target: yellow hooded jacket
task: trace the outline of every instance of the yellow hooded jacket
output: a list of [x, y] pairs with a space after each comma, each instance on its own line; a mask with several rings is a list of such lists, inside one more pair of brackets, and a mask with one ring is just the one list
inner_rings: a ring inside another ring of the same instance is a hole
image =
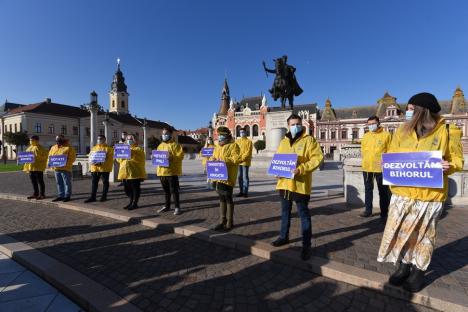
[[393, 194], [396, 194], [416, 200], [442, 202], [447, 198], [448, 186], [448, 175], [458, 171], [462, 170], [464, 163], [461, 140], [462, 133], [460, 129], [454, 125], [449, 125], [449, 131], [447, 131], [445, 122], [442, 117], [431, 133], [424, 137], [418, 138], [415, 131], [409, 134], [404, 131], [403, 125], [398, 128], [392, 139], [388, 152], [408, 152], [431, 151], [442, 151], [443, 159], [450, 163], [450, 168], [444, 175], [444, 189], [410, 187], [404, 186], [392, 186], [390, 187]]
[[104, 163], [100, 164], [92, 164], [90, 167], [90, 171], [93, 172], [111, 172], [113, 168], [114, 156], [114, 149], [106, 144], [96, 144], [91, 150], [91, 152], [102, 151], [106, 152], [106, 159]]
[[57, 144], [51, 147], [48, 156], [63, 155], [67, 155], [67, 162], [65, 166], [63, 167], [51, 167], [56, 171], [67, 171], [71, 172], [73, 163], [76, 159], [76, 153], [75, 149], [71, 146], [70, 146], [68, 142], [65, 142], [64, 144], [60, 146]]
[[168, 141], [160, 143], [156, 150], [161, 151], [169, 151], [169, 167], [165, 167], [159, 166], [157, 168], [157, 176], [182, 176], [182, 162], [184, 157], [184, 153], [182, 147], [172, 139]]
[[312, 172], [317, 169], [323, 160], [323, 154], [319, 144], [317, 142], [313, 137], [304, 132], [291, 146], [290, 141], [290, 134], [288, 133], [281, 141], [276, 153], [297, 154], [298, 156], [297, 168], [300, 172], [295, 175], [293, 179], [289, 179], [280, 177], [278, 180], [276, 190], [283, 190], [297, 193], [305, 195], [310, 195], [312, 182]]
[[244, 166], [251, 166], [252, 153], [253, 149], [253, 144], [251, 140], [246, 137], [242, 137], [238, 139], [237, 138], [236, 143], [239, 147], [240, 151], [240, 161], [239, 165]]
[[391, 141], [391, 134], [380, 127], [376, 132], [368, 131], [364, 136], [361, 142], [362, 166], [362, 170], [366, 172], [382, 172], [381, 162], [381, 158], [382, 154], [387, 152]]
[[224, 181], [218, 180], [214, 180], [212, 181], [228, 185], [234, 187], [236, 182], [238, 170], [238, 166], [240, 161], [240, 150], [237, 144], [233, 143], [228, 143], [222, 146], [218, 145], [216, 146], [213, 155], [213, 157], [209, 159], [211, 160], [217, 159], [215, 160], [225, 161], [228, 173], [228, 180]]
[[[202, 160], [202, 164], [204, 168], [206, 167], [206, 163], [209, 158], [210, 157], [204, 157], [203, 158], [202, 153], [201, 150], [199, 154]], [[214, 148], [217, 147], [213, 144], [208, 144], [203, 148]]]
[[117, 159], [119, 166], [118, 180], [137, 179], [146, 179], [145, 160], [145, 155], [143, 149], [136, 144], [131, 145], [131, 159]]
[[36, 171], [43, 171], [47, 168], [48, 153], [47, 149], [46, 149], [41, 145], [37, 142], [35, 141], [30, 144], [30, 145], [26, 150], [26, 152], [32, 152], [34, 155], [34, 163], [32, 163], [24, 164], [23, 169], [23, 171], [27, 172]]

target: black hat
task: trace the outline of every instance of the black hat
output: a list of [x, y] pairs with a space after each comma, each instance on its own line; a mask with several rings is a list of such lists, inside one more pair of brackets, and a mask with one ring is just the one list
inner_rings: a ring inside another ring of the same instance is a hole
[[423, 93], [419, 93], [413, 96], [409, 99], [408, 104], [411, 104], [429, 109], [432, 113], [436, 113], [440, 112], [441, 108], [441, 107], [438, 101], [434, 95], [430, 93], [424, 92]]
[[227, 135], [227, 136], [231, 135], [231, 133], [229, 129], [230, 128], [224, 127], [226, 126], [222, 126], [218, 128], [217, 131], [219, 135]]

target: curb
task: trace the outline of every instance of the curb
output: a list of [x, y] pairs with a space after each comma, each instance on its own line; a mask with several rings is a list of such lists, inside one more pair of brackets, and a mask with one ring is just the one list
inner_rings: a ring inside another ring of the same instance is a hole
[[[35, 203], [92, 214], [126, 222], [137, 223], [150, 228], [158, 228], [181, 235], [194, 237], [209, 242], [231, 248], [279, 263], [285, 264], [335, 280], [356, 286], [378, 291], [388, 296], [407, 301], [441, 311], [468, 312], [468, 297], [464, 293], [451, 290], [428, 286], [419, 293], [410, 293], [398, 287], [388, 284], [388, 275], [359, 268], [349, 265], [319, 257], [312, 257], [307, 261], [300, 260], [297, 253], [287, 247], [277, 248], [261, 241], [256, 241], [234, 234], [217, 232], [201, 227], [192, 225], [180, 226], [172, 221], [157, 217], [147, 218], [146, 215], [128, 211], [118, 211], [107, 208], [68, 203], [53, 203], [48, 200], [39, 201], [29, 200], [24, 196], [0, 193], [0, 199], [7, 199]], [[29, 268], [28, 264], [24, 265]]]

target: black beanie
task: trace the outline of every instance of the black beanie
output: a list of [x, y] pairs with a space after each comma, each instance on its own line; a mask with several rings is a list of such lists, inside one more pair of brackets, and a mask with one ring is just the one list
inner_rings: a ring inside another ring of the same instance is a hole
[[432, 113], [436, 113], [440, 112], [441, 108], [439, 103], [435, 96], [431, 93], [423, 92], [424, 93], [419, 93], [413, 96], [409, 99], [408, 104], [411, 104], [429, 109]]

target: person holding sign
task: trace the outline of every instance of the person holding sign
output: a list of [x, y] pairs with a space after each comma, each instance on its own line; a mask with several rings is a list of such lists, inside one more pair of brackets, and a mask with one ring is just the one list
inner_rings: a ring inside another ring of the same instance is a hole
[[164, 128], [162, 134], [162, 143], [158, 145], [157, 151], [166, 151], [168, 154], [169, 162], [168, 166], [157, 166], [157, 174], [160, 178], [161, 184], [165, 194], [165, 206], [158, 210], [159, 213], [165, 212], [170, 210], [171, 202], [171, 195], [173, 196], [175, 209], [174, 211], [174, 215], [180, 214], [179, 189], [179, 176], [182, 175], [182, 161], [184, 157], [184, 153], [181, 146], [172, 139], [172, 129], [168, 128]]
[[210, 161], [222, 161], [226, 164], [228, 176], [226, 180], [214, 180], [213, 185], [219, 197], [220, 205], [220, 219], [219, 223], [213, 226], [212, 229], [217, 231], [222, 230], [226, 230], [228, 231], [232, 229], [234, 225], [233, 218], [234, 209], [233, 194], [233, 189], [235, 185], [237, 176], [238, 166], [240, 162], [240, 151], [238, 145], [233, 142], [232, 136], [230, 130], [226, 127], [222, 126], [217, 129], [218, 135], [218, 144], [215, 148], [213, 155], [210, 159]]
[[236, 140], [236, 144], [239, 146], [240, 152], [240, 161], [238, 173], [238, 179], [240, 192], [236, 197], [248, 197], [249, 179], [249, 168], [251, 164], [253, 146], [252, 142], [247, 136], [245, 128], [240, 130], [240, 138]]
[[45, 185], [43, 177], [43, 172], [45, 171], [47, 164], [47, 159], [48, 151], [43, 146], [39, 144], [39, 138], [36, 134], [30, 137], [30, 144], [26, 150], [26, 152], [32, 154], [32, 162], [27, 162], [24, 164], [23, 171], [29, 173], [30, 179], [33, 186], [34, 194], [27, 199], [35, 199], [40, 200], [45, 198]]
[[[208, 152], [214, 152], [215, 145], [213, 141], [213, 138], [209, 137], [208, 137], [205, 143], [205, 145], [200, 152], [200, 156], [202, 160], [202, 164], [204, 169], [204, 174], [206, 174], [207, 170], [206, 166], [207, 160], [213, 155]], [[207, 187], [208, 189], [212, 189], [211, 182], [210, 184], [210, 179], [207, 178], [206, 183], [207, 183]]]
[[141, 183], [146, 177], [145, 163], [146, 157], [143, 149], [139, 147], [133, 135], [127, 135], [126, 143], [130, 146], [130, 158], [117, 158], [117, 162], [119, 163], [119, 168], [118, 179], [123, 181], [126, 195], [130, 200], [129, 204], [123, 208], [127, 210], [132, 210], [138, 208], [138, 203], [141, 192]]
[[317, 169], [323, 160], [323, 155], [319, 145], [313, 136], [308, 135], [302, 125], [302, 118], [296, 114], [292, 114], [287, 119], [289, 131], [281, 141], [276, 154], [297, 154], [297, 164], [296, 168], [292, 170], [293, 178], [278, 177], [277, 186], [276, 188], [279, 192], [281, 204], [281, 226], [279, 238], [271, 243], [275, 247], [285, 245], [289, 243], [289, 233], [292, 205], [294, 200], [301, 220], [302, 234], [302, 247], [301, 258], [305, 260], [309, 259], [311, 255], [311, 219], [308, 205], [310, 198], [312, 179], [312, 172]]
[[102, 194], [100, 199], [101, 203], [107, 200], [107, 195], [109, 187], [109, 179], [110, 173], [113, 169], [114, 153], [114, 149], [106, 144], [106, 137], [103, 135], [99, 135], [97, 138], [97, 144], [92, 148], [89, 156], [89, 160], [91, 165], [90, 169], [92, 177], [91, 196], [83, 202], [88, 203], [95, 202], [96, 198], [99, 181], [102, 177], [103, 187]]
[[447, 199], [448, 187], [448, 175], [461, 170], [464, 162], [461, 141], [461, 130], [455, 126], [446, 124], [439, 114], [441, 108], [435, 96], [429, 93], [419, 93], [410, 98], [406, 113], [406, 122], [395, 132], [388, 153], [408, 153], [424, 151], [441, 151], [443, 159], [440, 164], [444, 174], [443, 188], [439, 188], [400, 186], [395, 185], [391, 186], [392, 196], [389, 208], [389, 214], [380, 247], [377, 260], [381, 262], [387, 262], [398, 263], [398, 269], [389, 277], [389, 282], [394, 285], [401, 285], [410, 292], [417, 292], [423, 288], [425, 272], [429, 266], [434, 248], [437, 231], [437, 222], [443, 208], [443, 202]]
[[382, 154], [387, 152], [391, 139], [391, 134], [380, 127], [380, 122], [378, 116], [372, 116], [368, 118], [367, 123], [369, 130], [364, 136], [361, 142], [362, 166], [365, 189], [365, 210], [360, 216], [365, 218], [372, 216], [373, 202], [374, 179], [376, 180], [380, 199], [380, 214], [381, 220], [385, 223], [387, 218], [388, 208], [391, 194], [387, 185], [383, 185], [382, 180], [382, 169], [381, 162]]
[[67, 202], [71, 200], [72, 186], [71, 179], [72, 165], [76, 158], [76, 152], [74, 148], [68, 142], [63, 135], [58, 135], [56, 138], [56, 144], [52, 146], [50, 150], [48, 155], [49, 161], [49, 167], [55, 171], [55, 177], [57, 185], [58, 196], [52, 202], [62, 201]]

